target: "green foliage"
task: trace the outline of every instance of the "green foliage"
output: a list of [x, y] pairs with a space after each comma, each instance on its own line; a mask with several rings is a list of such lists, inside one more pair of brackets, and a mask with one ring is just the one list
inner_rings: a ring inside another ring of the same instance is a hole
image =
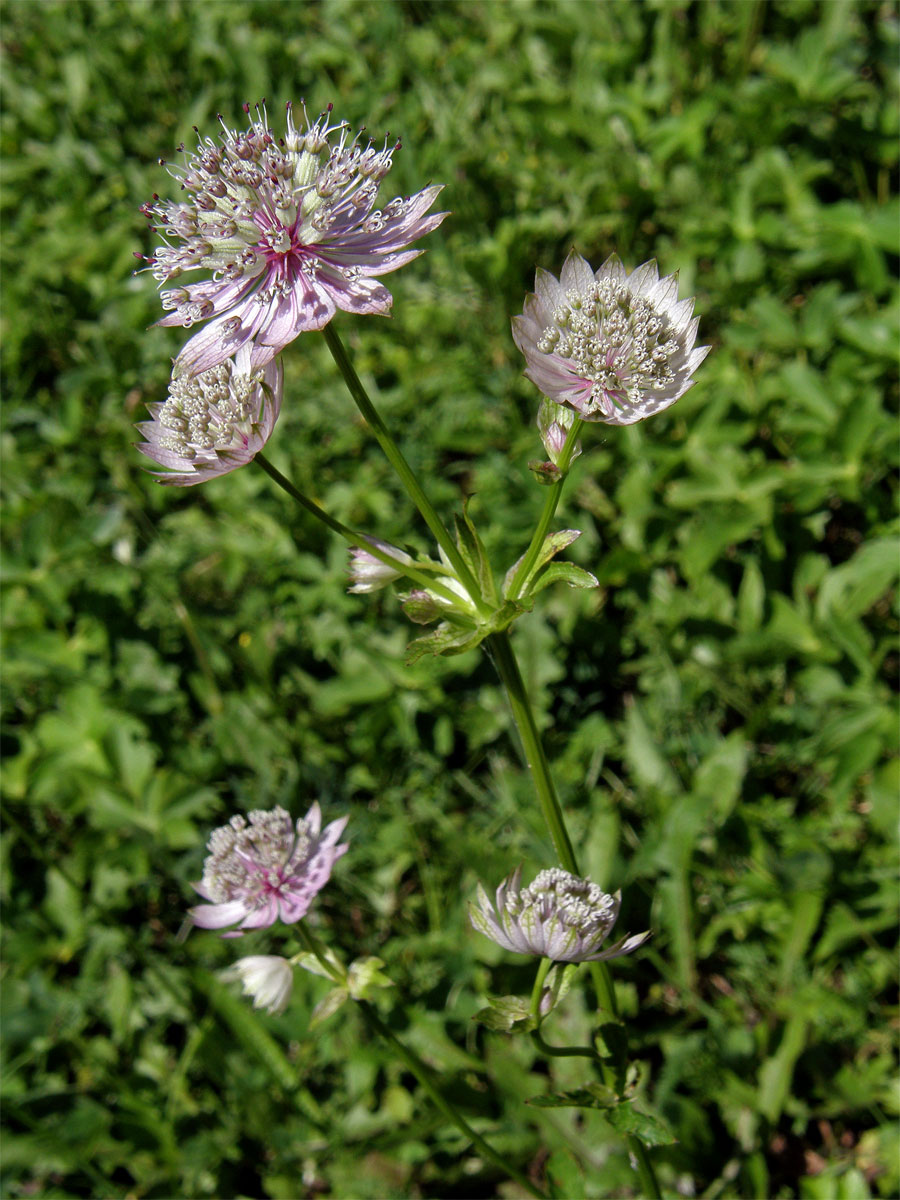
[[[267, 1018], [217, 978], [237, 951], [208, 933], [177, 940], [209, 829], [238, 811], [281, 803], [300, 816], [315, 797], [329, 816], [350, 811], [351, 849], [315, 906], [318, 931], [346, 960], [377, 956], [395, 987], [378, 993], [379, 1010], [440, 1076], [472, 1125], [559, 1195], [634, 1195], [626, 1150], [600, 1110], [522, 1103], [585, 1089], [586, 1059], [539, 1060], [532, 1041], [472, 1024], [490, 995], [529, 995], [532, 968], [473, 933], [464, 913], [479, 878], [491, 888], [520, 860], [536, 870], [554, 861], [491, 664], [480, 650], [404, 664], [411, 629], [394, 597], [346, 595], [346, 552], [252, 467], [198, 489], [159, 489], [141, 468], [132, 425], [165, 390], [178, 332], [144, 329], [161, 315], [151, 277], [130, 272], [151, 244], [136, 207], [169, 183], [156, 161], [264, 95], [275, 125], [288, 97], [404, 139], [388, 183], [404, 194], [436, 180], [453, 215], [425, 244], [428, 254], [391, 278], [393, 320], [338, 318], [361, 376], [443, 515], [469, 508], [492, 563], [507, 565], [523, 554], [546, 493], [532, 478], [538, 399], [508, 333], [538, 264], [556, 272], [572, 244], [596, 266], [613, 250], [631, 267], [653, 256], [697, 299], [702, 342], [715, 346], [691, 392], [641, 427], [587, 429], [557, 519], [584, 532], [566, 553], [599, 588], [547, 587], [513, 630], [585, 871], [623, 894], [622, 931], [654, 928], [648, 947], [613, 966], [632, 1054], [644, 1064], [621, 1121], [653, 1112], [679, 1139], [652, 1152], [664, 1187], [723, 1197], [897, 1195], [895, 1060], [897, 549], [896, 494], [897, 21], [894, 6], [872, 0], [578, 4], [555, 0], [496, 3], [42, 2], [6, 0], [3, 37], [4, 700], [4, 1196], [513, 1196], [510, 1186], [445, 1120], [349, 1003], [307, 1035], [330, 983], [299, 972], [288, 1011]], [[434, 550], [353, 407], [319, 337], [309, 334], [286, 353], [286, 406], [270, 447], [275, 463], [341, 520], [397, 544]], [[582, 975], [545, 1023], [548, 1042], [589, 1044], [593, 1018]], [[245, 939], [243, 953], [297, 949], [274, 934]]]

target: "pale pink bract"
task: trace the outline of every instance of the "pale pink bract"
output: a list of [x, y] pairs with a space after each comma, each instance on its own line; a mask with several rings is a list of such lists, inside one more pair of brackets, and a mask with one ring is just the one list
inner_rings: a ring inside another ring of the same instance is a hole
[[[252, 368], [262, 367], [302, 332], [324, 328], [338, 309], [365, 314], [388, 314], [392, 303], [391, 293], [373, 278], [398, 269], [423, 251], [406, 247], [438, 226], [447, 213], [426, 215], [442, 188], [433, 185], [407, 198], [395, 197], [381, 209], [374, 208], [380, 183], [389, 172], [398, 143], [378, 149], [349, 136], [346, 123], [329, 124], [330, 109], [311, 124], [304, 111], [305, 128], [296, 128], [288, 103], [285, 138], [275, 139], [262, 108], [244, 132], [230, 129], [221, 117], [220, 139], [202, 138], [181, 168], [169, 168], [183, 190], [178, 202], [157, 198], [142, 208], [163, 240], [148, 260], [157, 281], [167, 286], [160, 297], [169, 313], [156, 324], [189, 328], [201, 320], [209, 323], [188, 341], [176, 360], [175, 373], [195, 375], [212, 367], [250, 343]], [[184, 284], [181, 276], [201, 271], [204, 281]]]

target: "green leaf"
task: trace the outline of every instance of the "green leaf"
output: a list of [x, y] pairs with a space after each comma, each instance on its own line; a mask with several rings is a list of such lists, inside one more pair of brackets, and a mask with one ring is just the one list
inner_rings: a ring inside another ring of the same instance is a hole
[[620, 1134], [624, 1136], [632, 1135], [637, 1137], [647, 1146], [669, 1145], [675, 1143], [677, 1139], [664, 1121], [659, 1118], [636, 1109], [632, 1101], [623, 1101], [613, 1107], [604, 1108], [602, 1114], [609, 1124]]
[[479, 585], [482, 594], [491, 604], [496, 604], [498, 600], [493, 574], [485, 548], [468, 513], [469, 499], [467, 498], [464, 504], [462, 518], [455, 516], [455, 524], [458, 547], [463, 558]]
[[517, 1026], [521, 1026], [523, 1031], [532, 1029], [537, 1025], [530, 1014], [530, 1002], [528, 998], [509, 995], [500, 997], [487, 996], [487, 1006], [476, 1013], [472, 1019], [492, 1030], [502, 1032], [510, 1032]]
[[317, 955], [310, 951], [303, 951], [293, 956], [292, 962], [308, 972], [333, 981], [335, 976], [346, 979], [347, 971], [331, 949], [325, 948], [324, 957], [334, 973], [330, 973], [322, 963]]
[[584, 1172], [578, 1160], [570, 1149], [565, 1148], [553, 1152], [547, 1161], [545, 1169], [548, 1186], [553, 1200], [569, 1200], [573, 1197], [585, 1195]]
[[567, 1092], [555, 1093], [533, 1097], [526, 1102], [531, 1105], [544, 1108], [569, 1107], [579, 1107], [606, 1110], [612, 1106], [620, 1105], [620, 1101], [612, 1089], [598, 1083], [593, 1083], [584, 1088]]
[[347, 984], [350, 996], [355, 1000], [370, 999], [375, 990], [394, 986], [393, 981], [378, 969], [384, 966], [384, 960], [374, 956], [369, 956], [358, 959], [351, 963], [347, 975]]
[[568, 563], [554, 563], [547, 566], [532, 576], [532, 582], [529, 590], [532, 595], [536, 594], [551, 584], [557, 582], [563, 582], [573, 588], [594, 588], [599, 586], [599, 582], [593, 574], [574, 564]]
[[241, 1000], [210, 973], [197, 968], [193, 971], [193, 981], [209, 1000], [217, 1015], [228, 1027], [231, 1033], [244, 1047], [260, 1060], [278, 1084], [286, 1089], [295, 1090], [299, 1084], [297, 1072], [278, 1043], [269, 1033], [264, 1021], [255, 1010]]
[[349, 991], [343, 987], [335, 987], [328, 992], [314, 1008], [309, 1021], [309, 1029], [312, 1030], [322, 1023], [339, 1010], [349, 997]]
[[[536, 573], [558, 553], [571, 544], [581, 536], [581, 531], [566, 529], [547, 535], [543, 542], [533, 565], [527, 576], [522, 582], [519, 589], [520, 595], [528, 593], [531, 589], [529, 585]], [[505, 597], [516, 574], [526, 555], [524, 553], [506, 573], [502, 587], [502, 593]]]
[[416, 639], [408, 645], [405, 661], [407, 665], [412, 665], [426, 654], [450, 656], [460, 654], [477, 646], [492, 630], [483, 627], [473, 628], [461, 628], [444, 621], [432, 633]]

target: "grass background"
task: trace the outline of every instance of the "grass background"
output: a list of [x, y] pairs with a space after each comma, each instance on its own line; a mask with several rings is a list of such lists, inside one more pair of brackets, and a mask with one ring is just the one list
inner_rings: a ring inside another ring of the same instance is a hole
[[[680, 1140], [654, 1155], [666, 1191], [690, 1196], [896, 1197], [896, 590], [897, 112], [897, 7], [886, 3], [559, 2], [39, 3], [7, 0], [3, 8], [4, 718], [3, 1196], [187, 1197], [516, 1196], [517, 1192], [463, 1142], [348, 1007], [310, 1036], [306, 1029], [325, 981], [303, 976], [283, 1017], [261, 1017], [214, 976], [236, 950], [206, 933], [175, 942], [211, 827], [252, 806], [349, 812], [352, 847], [316, 908], [320, 931], [348, 954], [380, 954], [396, 984], [385, 1013], [436, 1070], [469, 1118], [517, 1163], [567, 1196], [634, 1196], [636, 1183], [619, 1140], [590, 1110], [529, 1108], [527, 1098], [582, 1082], [578, 1062], [536, 1063], [530, 1042], [488, 1032], [470, 1020], [489, 994], [528, 992], [532, 969], [467, 928], [464, 902], [520, 861], [533, 871], [552, 860], [495, 675], [480, 653], [402, 665], [411, 630], [391, 595], [347, 596], [345, 551], [251, 468], [187, 492], [156, 488], [131, 445], [146, 402], [163, 397], [178, 334], [145, 328], [160, 315], [152, 278], [132, 275], [134, 251], [151, 248], [137, 205], [169, 185], [156, 160], [264, 95], [275, 127], [288, 97], [404, 139], [385, 195], [443, 181], [449, 217], [417, 262], [391, 278], [393, 320], [337, 318], [366, 383], [445, 515], [466, 496], [500, 570], [520, 555], [544, 495], [529, 475], [537, 400], [508, 331], [538, 264], [556, 272], [572, 245], [597, 265], [615, 249], [631, 267], [654, 255], [695, 297], [711, 354], [690, 394], [644, 427], [590, 430], [559, 518], [585, 532], [570, 554], [602, 580], [598, 593], [551, 590], [515, 630], [582, 861], [596, 881], [625, 890], [621, 930], [655, 929], [649, 948], [615, 967], [646, 1108], [671, 1122]], [[273, 461], [345, 522], [426, 549], [423, 531], [357, 416], [319, 338], [308, 335], [286, 353], [287, 401], [270, 448]], [[576, 990], [547, 1036], [587, 1038], [591, 1015]], [[277, 933], [241, 950], [279, 946]]]

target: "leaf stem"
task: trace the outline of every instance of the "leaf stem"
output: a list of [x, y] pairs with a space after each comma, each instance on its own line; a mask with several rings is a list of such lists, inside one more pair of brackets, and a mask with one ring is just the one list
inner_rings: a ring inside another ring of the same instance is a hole
[[453, 539], [425, 494], [415, 475], [374, 406], [351, 362], [344, 346], [332, 323], [328, 323], [322, 331], [329, 349], [360, 412], [368, 424], [382, 449], [426, 523], [482, 615], [490, 615], [490, 607], [486, 605], [476, 580], [459, 551]]
[[507, 593], [507, 599], [512, 600], [517, 598], [521, 587], [528, 576], [537, 558], [558, 505], [583, 421], [576, 417], [568, 433], [558, 464], [561, 476], [556, 482], [549, 486], [542, 513], [528, 548], [512, 580]]

